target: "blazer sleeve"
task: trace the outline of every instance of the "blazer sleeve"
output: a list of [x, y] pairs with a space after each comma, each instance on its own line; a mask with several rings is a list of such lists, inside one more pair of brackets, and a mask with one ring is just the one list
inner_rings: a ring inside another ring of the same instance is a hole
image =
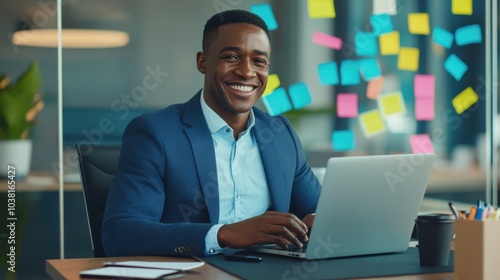
[[287, 118], [283, 116], [279, 116], [282, 120], [289, 132], [294, 144], [294, 151], [296, 155], [296, 166], [292, 189], [290, 205], [290, 212], [294, 214], [301, 219], [307, 215], [316, 211], [317, 204], [319, 199], [319, 195], [321, 190], [321, 186], [318, 179], [314, 174], [311, 169], [303, 151], [300, 140]]
[[119, 173], [114, 179], [107, 201], [103, 220], [102, 235], [102, 243], [106, 256], [151, 255], [170, 255], [174, 256], [191, 255], [205, 255], [205, 236], [213, 224], [202, 222], [177, 221], [172, 223], [164, 221], [164, 211], [169, 208], [165, 205], [167, 193], [164, 181], [165, 177], [165, 142], [161, 134], [155, 131], [155, 127], [150, 119], [142, 116], [135, 119], [128, 125], [123, 137], [119, 166]]

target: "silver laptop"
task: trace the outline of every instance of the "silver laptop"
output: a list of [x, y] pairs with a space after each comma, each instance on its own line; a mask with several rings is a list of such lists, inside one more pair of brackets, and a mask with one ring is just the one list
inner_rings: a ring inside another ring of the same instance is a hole
[[312, 259], [319, 259], [405, 251], [408, 247], [414, 225], [424, 195], [435, 157], [435, 154], [404, 154], [400, 155], [362, 156], [329, 158], [314, 221], [308, 244], [302, 248], [295, 248], [281, 249], [275, 245], [263, 245], [252, 247], [253, 250], [299, 258]]

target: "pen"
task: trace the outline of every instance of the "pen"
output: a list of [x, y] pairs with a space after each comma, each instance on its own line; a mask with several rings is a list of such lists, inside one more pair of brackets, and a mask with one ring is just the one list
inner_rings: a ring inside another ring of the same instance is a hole
[[469, 210], [468, 220], [474, 220], [475, 218], [476, 213], [477, 209], [476, 207], [471, 207], [470, 212]]
[[456, 219], [460, 219], [460, 216], [458, 211], [455, 206], [454, 206], [452, 202], [449, 202], [449, 206], [452, 212]]

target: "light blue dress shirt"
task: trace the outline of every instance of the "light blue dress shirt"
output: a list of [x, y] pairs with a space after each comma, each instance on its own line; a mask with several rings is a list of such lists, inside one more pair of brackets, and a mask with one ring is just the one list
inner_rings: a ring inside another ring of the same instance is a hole
[[213, 139], [216, 161], [219, 196], [219, 219], [218, 224], [213, 226], [207, 234], [205, 239], [206, 245], [206, 255], [215, 254], [222, 251], [217, 240], [217, 234], [219, 230], [223, 225], [237, 222], [262, 214], [270, 208], [271, 201], [264, 170], [258, 146], [252, 131], [255, 121], [253, 110], [251, 109], [247, 129], [239, 134], [236, 140], [233, 136], [233, 129], [214, 111], [206, 104], [202, 92], [201, 97], [201, 107]]

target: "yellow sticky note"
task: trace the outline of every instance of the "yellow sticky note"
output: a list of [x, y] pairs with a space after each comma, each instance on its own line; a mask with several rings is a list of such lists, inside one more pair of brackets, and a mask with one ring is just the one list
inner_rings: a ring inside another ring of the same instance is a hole
[[426, 35], [430, 34], [430, 30], [429, 17], [428, 13], [409, 13], [408, 16], [408, 22], [409, 32], [413, 34], [417, 34]]
[[401, 47], [400, 50], [398, 60], [398, 66], [397, 64], [398, 69], [403, 70], [413, 71], [417, 71], [419, 66], [419, 49], [417, 48]]
[[383, 116], [386, 117], [396, 115], [402, 115], [406, 113], [406, 110], [403, 98], [401, 92], [393, 92], [395, 93], [390, 93], [379, 96], [378, 100], [379, 108], [382, 113]]
[[336, 14], [334, 4], [334, 0], [308, 0], [308, 5], [309, 17], [314, 19], [315, 18], [335, 18]]
[[400, 34], [397, 30], [392, 32], [379, 35], [380, 54], [383, 55], [395, 55], [399, 53], [400, 47]]
[[463, 112], [469, 108], [478, 101], [479, 97], [478, 96], [473, 89], [469, 86], [455, 97], [453, 98], [452, 103], [455, 109], [458, 114], [462, 114]]
[[363, 113], [359, 115], [358, 119], [363, 132], [366, 137], [370, 137], [382, 133], [386, 131], [386, 127], [384, 122], [379, 111], [380, 110], [375, 109], [374, 110], [368, 111]]
[[472, 15], [473, 11], [473, 0], [452, 0], [452, 14], [459, 15]]
[[277, 74], [272, 74], [268, 76], [268, 80], [267, 83], [266, 88], [262, 96], [263, 97], [271, 93], [277, 88], [281, 85], [280, 82], [280, 80]]

